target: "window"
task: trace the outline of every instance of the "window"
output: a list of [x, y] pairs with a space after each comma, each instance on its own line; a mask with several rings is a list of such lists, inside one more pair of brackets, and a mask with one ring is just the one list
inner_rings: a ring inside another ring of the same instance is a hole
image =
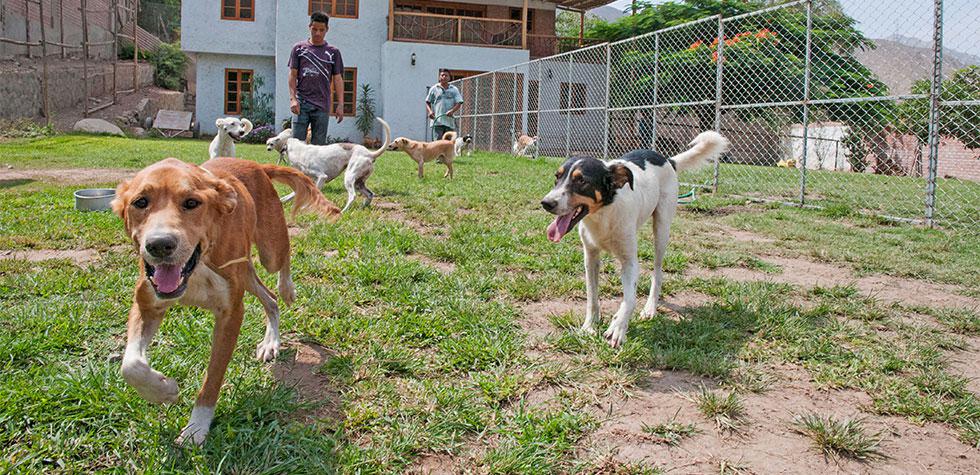
[[226, 114], [236, 115], [241, 113], [241, 105], [242, 95], [251, 91], [253, 70], [245, 69], [225, 69], [225, 105], [224, 109]]
[[450, 76], [450, 82], [451, 82], [466, 78], [483, 73], [482, 71], [460, 70], [449, 70]]
[[[357, 68], [345, 67], [342, 77], [343, 77], [344, 91], [344, 105], [343, 112], [344, 116], [356, 116], [357, 84]], [[336, 99], [334, 95], [334, 100]]]
[[[510, 8], [510, 16], [511, 20], [521, 21], [522, 15], [522, 8]], [[527, 17], [527, 32], [531, 32], [533, 30], [534, 10], [528, 8]]]
[[[585, 84], [579, 83], [572, 83], [562, 82], [560, 85], [560, 100], [559, 107], [563, 113], [568, 113], [567, 109], [581, 109], [587, 107], [587, 89]], [[585, 111], [579, 110], [571, 111], [572, 114], [579, 115], [585, 114]]]
[[221, 19], [225, 20], [254, 21], [254, 0], [222, 0], [222, 10]]
[[359, 4], [358, 0], [309, 0], [309, 15], [317, 11], [321, 11], [325, 13], [330, 17], [345, 18], [358, 18], [358, 10]]

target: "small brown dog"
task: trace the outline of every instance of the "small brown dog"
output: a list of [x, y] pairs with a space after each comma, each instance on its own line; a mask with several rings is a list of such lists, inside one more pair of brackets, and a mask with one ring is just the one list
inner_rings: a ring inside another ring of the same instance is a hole
[[127, 343], [122, 362], [122, 376], [143, 398], [156, 403], [172, 403], [178, 400], [177, 382], [149, 366], [146, 350], [169, 308], [176, 303], [204, 308], [213, 311], [215, 321], [210, 362], [188, 423], [177, 438], [178, 443], [202, 444], [209, 430], [222, 382], [238, 338], [244, 314], [244, 292], [248, 291], [260, 300], [267, 316], [265, 337], [257, 346], [256, 357], [264, 362], [274, 359], [279, 349], [279, 313], [276, 296], [260, 281], [251, 260], [252, 245], [257, 246], [260, 262], [268, 271], [279, 273], [278, 288], [284, 303], [289, 304], [295, 300], [295, 288], [290, 276], [290, 247], [284, 213], [273, 180], [287, 185], [296, 192], [295, 210], [310, 209], [330, 218], [339, 217], [340, 210], [323, 196], [309, 178], [294, 169], [218, 156], [198, 166], [170, 158], [149, 166], [118, 186], [112, 208], [123, 220], [126, 231], [136, 244], [140, 259], [140, 270], [128, 319]]
[[446, 165], [447, 169], [446, 173], [443, 177], [453, 178], [453, 161], [455, 157], [455, 145], [453, 141], [447, 140], [438, 140], [431, 142], [421, 142], [408, 139], [404, 137], [399, 137], [394, 140], [387, 150], [396, 151], [403, 151], [418, 163], [418, 177], [423, 179], [423, 165], [425, 162], [438, 161]]

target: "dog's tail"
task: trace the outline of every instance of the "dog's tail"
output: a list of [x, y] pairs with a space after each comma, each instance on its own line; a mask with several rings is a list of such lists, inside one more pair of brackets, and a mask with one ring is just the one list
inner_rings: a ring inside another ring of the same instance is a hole
[[705, 131], [696, 136], [689, 145], [691, 148], [671, 158], [675, 163], [677, 172], [699, 168], [708, 162], [716, 160], [723, 154], [728, 151], [729, 145], [729, 141], [720, 134], [714, 131]]
[[313, 211], [334, 223], [340, 216], [340, 209], [323, 195], [316, 187], [312, 180], [302, 173], [292, 168], [273, 165], [263, 165], [263, 170], [269, 179], [289, 186], [295, 193], [295, 201], [293, 207], [293, 218], [300, 211]]
[[457, 137], [457, 133], [454, 131], [446, 131], [441, 138], [443, 140], [454, 141]]
[[382, 124], [384, 131], [384, 140], [382, 144], [378, 150], [374, 151], [369, 154], [372, 161], [373, 162], [386, 151], [391, 142], [391, 135], [390, 128], [389, 124], [380, 117], [376, 117], [376, 120]]

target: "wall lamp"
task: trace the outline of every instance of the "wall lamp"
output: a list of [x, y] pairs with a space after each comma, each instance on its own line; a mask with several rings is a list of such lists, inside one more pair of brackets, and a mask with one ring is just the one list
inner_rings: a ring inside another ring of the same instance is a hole
[[413, 52], [410, 57], [410, 62], [412, 66], [415, 66], [416, 64], [416, 53]]

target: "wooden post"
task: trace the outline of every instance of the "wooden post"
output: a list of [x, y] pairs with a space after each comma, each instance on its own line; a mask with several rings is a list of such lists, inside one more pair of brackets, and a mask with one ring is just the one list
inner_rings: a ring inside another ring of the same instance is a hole
[[528, 0], [523, 0], [522, 17], [522, 22], [521, 26], [522, 30], [521, 36], [522, 42], [522, 49], [527, 49], [527, 27], [528, 5]]
[[636, 15], [636, 0], [632, 0], [631, 5], [631, 10], [632, 8], [631, 15], [631, 16]]
[[463, 43], [462, 39], [463, 23], [463, 18], [458, 18], [457, 20], [456, 18], [457, 26], [457, 31], [456, 42], [459, 43]]
[[388, 27], [388, 42], [393, 40], [395, 20], [394, 17], [394, 0], [389, 0], [389, 4]]
[[27, 57], [31, 58], [32, 53], [30, 43], [30, 6], [31, 2], [27, 0], [24, 1], [25, 13], [25, 42], [27, 43], [25, 46], [27, 53]]
[[61, 43], [61, 56], [63, 60], [66, 56], [66, 50], [64, 46], [64, 0], [59, 0], [59, 43]]
[[84, 92], [83, 117], [88, 117], [89, 103], [89, 88], [88, 65], [89, 49], [87, 17], [87, 4], [86, 0], [81, 0], [81, 9], [82, 35], [83, 63], [83, 82]]
[[137, 30], [138, 26], [137, 21], [139, 10], [139, 0], [134, 0], [134, 7], [132, 12], [133, 16], [132, 20], [134, 49], [133, 68], [133, 91], [138, 93], [139, 87], [139, 57], [138, 32]]
[[42, 75], [41, 79], [42, 93], [42, 103], [43, 111], [47, 124], [51, 125], [51, 114], [49, 102], [49, 87], [48, 64], [47, 60], [46, 35], [44, 16], [43, 0], [38, 2], [39, 7], [41, 43], [42, 63]]
[[119, 13], [117, 0], [112, 0], [111, 4], [110, 27], [110, 31], [112, 36], [113, 42], [112, 73], [113, 102], [118, 103], [118, 85], [117, 81], [118, 51], [118, 19]]

